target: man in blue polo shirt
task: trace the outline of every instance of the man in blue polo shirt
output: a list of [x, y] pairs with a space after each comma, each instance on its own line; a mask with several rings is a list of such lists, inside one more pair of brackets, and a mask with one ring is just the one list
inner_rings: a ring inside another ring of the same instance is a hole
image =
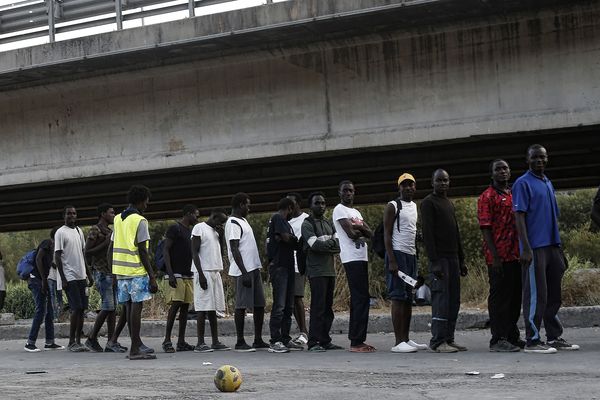
[[[546, 149], [537, 143], [527, 149], [527, 162], [530, 169], [513, 184], [513, 208], [515, 212], [516, 224], [519, 235], [521, 253], [520, 260], [523, 270], [523, 315], [525, 323], [527, 343], [524, 352], [552, 354], [559, 350], [578, 350], [580, 346], [569, 343], [560, 337], [563, 332], [562, 326], [556, 315], [561, 305], [561, 280], [568, 265], [562, 250], [558, 227], [559, 211], [552, 183], [543, 173], [548, 160]], [[543, 320], [548, 341], [545, 345], [540, 338], [540, 329]]]

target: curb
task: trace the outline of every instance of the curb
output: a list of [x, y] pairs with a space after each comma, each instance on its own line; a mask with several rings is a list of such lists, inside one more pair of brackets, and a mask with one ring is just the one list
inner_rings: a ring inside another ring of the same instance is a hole
[[[600, 326], [600, 306], [562, 308], [558, 314], [564, 328]], [[478, 329], [486, 329], [489, 317], [487, 311], [471, 310], [460, 311], [457, 323], [457, 330]], [[30, 327], [30, 319], [9, 325], [0, 326], [0, 340], [10, 340], [27, 339]], [[368, 333], [387, 333], [392, 332], [391, 316], [387, 314], [370, 314]], [[161, 337], [165, 334], [166, 321], [147, 320], [142, 322], [142, 336], [147, 337]], [[431, 315], [427, 313], [414, 313], [411, 324], [411, 332], [426, 332], [430, 330]], [[343, 334], [348, 332], [349, 315], [345, 313], [338, 313], [333, 323], [331, 331], [335, 334]], [[232, 318], [218, 319], [219, 329], [219, 335], [226, 336], [235, 336], [235, 326]], [[55, 323], [55, 338], [69, 338], [69, 323]], [[196, 321], [190, 320], [187, 325], [188, 337], [194, 337], [196, 330]], [[252, 317], [247, 316], [245, 326], [245, 333], [249, 335], [253, 334], [253, 328]], [[266, 315], [263, 331], [263, 336], [268, 337], [268, 315]], [[84, 328], [87, 333], [92, 327], [94, 322], [86, 322]], [[44, 329], [42, 325], [38, 337], [44, 338]], [[99, 335], [104, 336], [106, 328], [104, 326]], [[522, 317], [518, 325], [523, 329]], [[122, 336], [128, 336], [125, 329]], [[176, 325], [172, 332], [177, 333]]]

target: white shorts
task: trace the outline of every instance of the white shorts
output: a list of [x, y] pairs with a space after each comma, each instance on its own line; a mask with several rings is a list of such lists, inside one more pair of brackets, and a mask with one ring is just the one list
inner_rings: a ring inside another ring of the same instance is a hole
[[198, 272], [194, 272], [194, 305], [195, 311], [225, 311], [225, 303], [223, 285], [220, 271], [202, 271], [207, 280], [207, 290], [203, 290], [200, 285]]

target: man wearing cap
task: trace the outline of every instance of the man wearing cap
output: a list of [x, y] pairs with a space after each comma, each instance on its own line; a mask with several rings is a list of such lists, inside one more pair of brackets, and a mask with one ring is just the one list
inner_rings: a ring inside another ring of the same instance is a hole
[[398, 270], [416, 280], [417, 275], [416, 244], [417, 206], [412, 200], [416, 190], [416, 180], [410, 173], [403, 173], [398, 179], [398, 199], [389, 202], [386, 206], [383, 219], [384, 227], [384, 240], [386, 252], [385, 262], [386, 266], [385, 272], [388, 295], [392, 303], [391, 314], [395, 337], [395, 345], [391, 348], [391, 352], [404, 353], [415, 352], [419, 349], [427, 349], [427, 345], [419, 344], [409, 339], [410, 322], [412, 313], [412, 287], [398, 276]]

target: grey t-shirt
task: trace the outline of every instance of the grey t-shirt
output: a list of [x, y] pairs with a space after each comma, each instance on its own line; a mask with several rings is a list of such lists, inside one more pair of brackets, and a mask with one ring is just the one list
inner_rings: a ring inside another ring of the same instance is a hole
[[62, 250], [61, 257], [65, 278], [68, 282], [76, 280], [84, 280], [87, 278], [85, 261], [84, 256], [84, 249], [85, 241], [83, 233], [79, 227], [71, 228], [67, 226], [63, 226], [57, 230], [55, 237], [55, 245], [54, 249], [55, 253]]

